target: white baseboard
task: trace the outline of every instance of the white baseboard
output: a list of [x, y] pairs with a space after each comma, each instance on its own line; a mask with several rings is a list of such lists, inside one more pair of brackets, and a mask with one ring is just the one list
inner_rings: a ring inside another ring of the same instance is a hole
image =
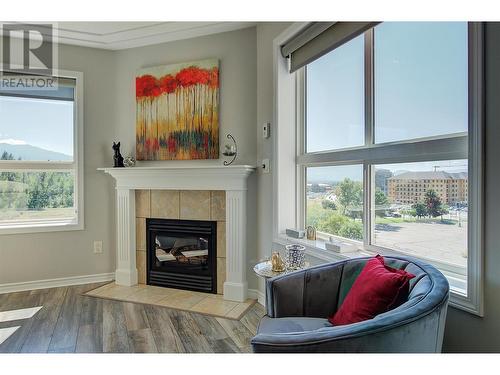
[[253, 299], [257, 299], [258, 303], [265, 307], [265, 294], [259, 290], [255, 289], [248, 289], [248, 297]]
[[106, 273], [80, 276], [76, 276], [61, 278], [41, 280], [14, 283], [0, 284], [0, 294], [30, 290], [50, 288], [85, 284], [109, 281], [114, 280], [115, 276], [114, 272]]

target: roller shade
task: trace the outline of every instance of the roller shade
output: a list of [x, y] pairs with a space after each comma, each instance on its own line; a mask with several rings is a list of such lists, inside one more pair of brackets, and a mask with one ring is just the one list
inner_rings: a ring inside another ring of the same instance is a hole
[[375, 26], [380, 22], [314, 22], [309, 25], [298, 34], [281, 46], [281, 52], [284, 57], [290, 58], [290, 72], [293, 72], [324, 55]]
[[[7, 88], [0, 86], [0, 96], [8, 96], [33, 98], [70, 101], [74, 101], [75, 95], [76, 80], [72, 78], [63, 78], [59, 77], [57, 80], [57, 88], [50, 89], [32, 88], [24, 88], [21, 86], [19, 88]], [[18, 78], [24, 76], [20, 74], [0, 73], [0, 79]]]

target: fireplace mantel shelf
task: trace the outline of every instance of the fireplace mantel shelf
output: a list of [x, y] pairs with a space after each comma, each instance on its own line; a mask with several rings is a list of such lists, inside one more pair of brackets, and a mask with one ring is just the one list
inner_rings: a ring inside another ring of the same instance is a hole
[[119, 168], [98, 168], [98, 170], [109, 174], [116, 179], [116, 189], [168, 189], [191, 190], [246, 190], [246, 179], [256, 168], [250, 165], [216, 166], [211, 165], [209, 166], [158, 166]]
[[226, 280], [224, 284], [224, 299], [239, 301], [245, 301], [247, 296], [246, 261], [246, 206], [247, 178], [257, 168], [247, 165], [237, 165], [225, 166], [207, 165], [205, 166], [157, 166], [121, 168], [98, 168], [98, 170], [111, 175], [116, 180], [117, 240], [117, 266], [115, 277], [117, 285], [137, 285], [137, 274], [135, 252], [135, 190], [144, 189], [189, 190], [226, 190]]

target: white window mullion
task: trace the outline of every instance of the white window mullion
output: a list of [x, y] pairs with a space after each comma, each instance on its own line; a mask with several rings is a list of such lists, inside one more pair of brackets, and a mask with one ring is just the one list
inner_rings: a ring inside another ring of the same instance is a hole
[[366, 249], [371, 243], [373, 234], [374, 210], [374, 193], [372, 187], [373, 168], [371, 164], [365, 162], [363, 165], [363, 233], [364, 231], [363, 240], [363, 245]]
[[[364, 65], [365, 69], [364, 73], [365, 89], [365, 145], [370, 148], [374, 143], [374, 83], [373, 64], [374, 60], [373, 41], [373, 28], [364, 33], [365, 40], [364, 57]], [[366, 161], [363, 164], [363, 193], [363, 225], [364, 231], [363, 244], [366, 249], [372, 243], [374, 219], [374, 191], [372, 191], [373, 169], [371, 164]]]
[[365, 40], [364, 57], [364, 63], [365, 101], [365, 145], [370, 146], [374, 144], [374, 101], [373, 88], [374, 90], [373, 71], [374, 66], [373, 63], [374, 59], [373, 58], [374, 54], [373, 49], [373, 29], [368, 30], [364, 35]]
[[[296, 96], [296, 122], [298, 125], [296, 131], [297, 138], [296, 141], [296, 155], [298, 160], [306, 151], [306, 116], [306, 93], [305, 93], [307, 74], [306, 67], [297, 73], [296, 80], [296, 93], [301, 93]], [[296, 211], [297, 213], [295, 226], [299, 228], [305, 227], [306, 223], [307, 208], [306, 193], [306, 184], [307, 178], [305, 166], [297, 162], [296, 175], [296, 186], [297, 192]]]

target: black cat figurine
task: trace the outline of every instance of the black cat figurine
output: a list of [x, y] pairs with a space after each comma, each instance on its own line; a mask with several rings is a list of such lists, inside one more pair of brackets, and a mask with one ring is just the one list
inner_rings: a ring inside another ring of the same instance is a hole
[[113, 146], [112, 147], [114, 151], [114, 167], [124, 167], [124, 162], [123, 164], [124, 159], [122, 155], [120, 153], [120, 142], [117, 143], [113, 142]]

